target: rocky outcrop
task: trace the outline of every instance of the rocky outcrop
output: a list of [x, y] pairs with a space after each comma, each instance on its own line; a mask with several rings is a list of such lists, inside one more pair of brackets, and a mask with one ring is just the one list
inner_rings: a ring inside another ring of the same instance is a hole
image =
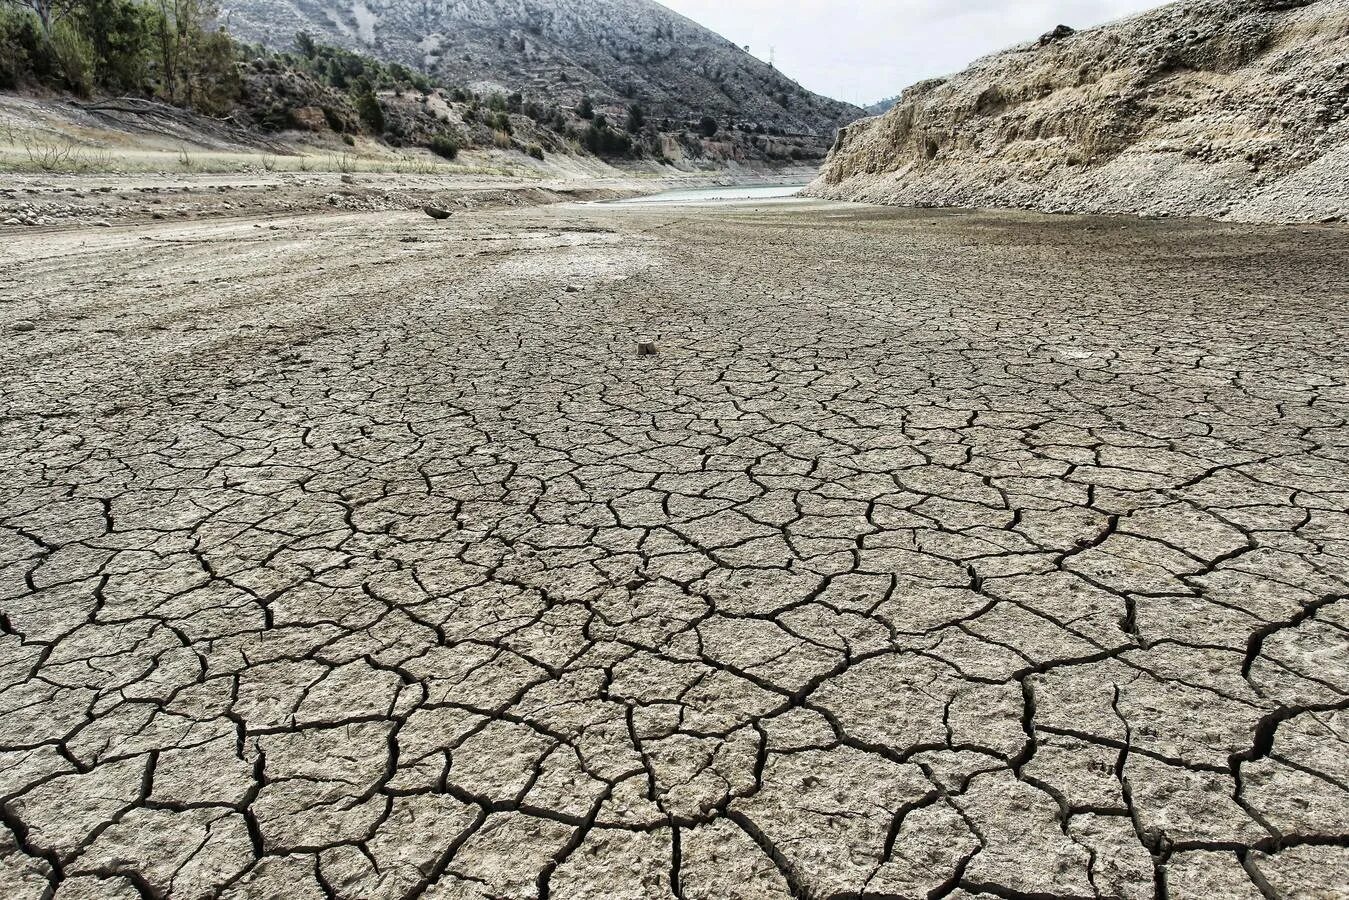
[[907, 90], [891, 112], [855, 123], [841, 131], [819, 178], [807, 191], [812, 196], [918, 206], [1019, 207], [1051, 211], [1219, 217], [1242, 221], [1315, 221], [1349, 217], [1349, 0], [1185, 0], [1121, 22], [1081, 32], [1062, 27], [1034, 41], [982, 59], [952, 78], [924, 82]]

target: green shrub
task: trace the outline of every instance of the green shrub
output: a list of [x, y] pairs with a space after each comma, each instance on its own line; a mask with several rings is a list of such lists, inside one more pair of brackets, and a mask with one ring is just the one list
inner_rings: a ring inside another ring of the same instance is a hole
[[633, 104], [628, 107], [628, 114], [626, 126], [628, 131], [635, 134], [641, 130], [645, 123], [645, 118], [644, 113], [640, 105]]
[[54, 64], [50, 59], [43, 41], [37, 30], [36, 18], [10, 9], [0, 4], [0, 89], [12, 90], [30, 81], [44, 81], [42, 69], [51, 70]]
[[543, 147], [535, 142], [528, 145], [527, 150], [528, 155], [538, 160], [542, 161], [545, 157], [545, 153]]
[[339, 111], [330, 106], [326, 105], [321, 107], [326, 123], [331, 130], [337, 133], [342, 134], [347, 131], [346, 123]]
[[632, 149], [632, 141], [628, 135], [609, 128], [604, 116], [596, 116], [595, 120], [585, 129], [580, 138], [583, 145], [592, 153], [602, 156], [616, 156], [628, 154]]
[[101, 88], [118, 93], [138, 94], [152, 92], [151, 74], [156, 56], [156, 37], [163, 29], [163, 14], [149, 5], [118, 0], [86, 0], [79, 10], [77, 21], [91, 44], [94, 82]]
[[89, 96], [95, 84], [94, 71], [94, 49], [80, 29], [63, 22], [53, 29], [51, 44], [52, 49], [68, 89], [82, 96]]
[[457, 140], [452, 136], [445, 134], [440, 134], [432, 138], [428, 147], [432, 152], [448, 160], [455, 160], [461, 148]]
[[372, 90], [366, 88], [359, 93], [356, 98], [357, 110], [362, 122], [371, 133], [378, 135], [385, 131], [385, 121], [382, 108]]

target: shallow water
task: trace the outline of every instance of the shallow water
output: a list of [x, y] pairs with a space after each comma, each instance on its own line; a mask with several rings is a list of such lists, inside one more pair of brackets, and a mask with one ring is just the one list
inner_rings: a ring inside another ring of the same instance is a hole
[[762, 185], [718, 186], [703, 188], [670, 190], [656, 194], [613, 201], [614, 205], [648, 205], [657, 204], [704, 205], [766, 200], [780, 200], [793, 198], [807, 185], [803, 183], [784, 185]]

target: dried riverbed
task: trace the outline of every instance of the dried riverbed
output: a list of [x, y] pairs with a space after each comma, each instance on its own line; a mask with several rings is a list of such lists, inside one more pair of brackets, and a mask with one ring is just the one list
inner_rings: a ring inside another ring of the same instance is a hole
[[579, 206], [463, 211], [441, 224], [415, 212], [358, 212], [11, 231], [0, 254], [0, 894], [6, 897], [527, 898], [1020, 897], [1333, 898], [1349, 883], [1349, 618], [1349, 245], [1345, 230], [934, 212], [796, 203], [709, 207]]

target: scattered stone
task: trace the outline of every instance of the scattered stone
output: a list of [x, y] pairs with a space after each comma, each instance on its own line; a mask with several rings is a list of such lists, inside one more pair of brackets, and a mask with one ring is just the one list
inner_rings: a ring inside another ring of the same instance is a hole
[[638, 356], [653, 356], [657, 354], [657, 348], [654, 341], [647, 339], [639, 339], [637, 344], [638, 350]]
[[8, 226], [20, 226], [23, 224], [21, 220], [17, 218], [12, 217], [4, 220], [3, 225]]
[[36, 326], [32, 321], [24, 320], [18, 320], [10, 323], [10, 329], [15, 332], [30, 332], [35, 330]]
[[444, 220], [449, 218], [452, 214], [448, 211], [438, 207], [427, 205], [422, 208], [427, 215], [436, 220]]

